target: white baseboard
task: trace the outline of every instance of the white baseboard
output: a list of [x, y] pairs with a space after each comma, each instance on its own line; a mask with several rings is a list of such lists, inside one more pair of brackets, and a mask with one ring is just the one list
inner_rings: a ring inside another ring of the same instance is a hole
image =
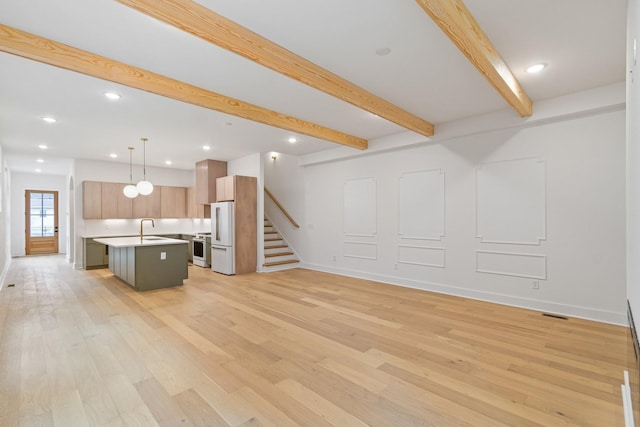
[[0, 291], [4, 287], [4, 283], [8, 273], [9, 268], [11, 264], [11, 257], [8, 257], [7, 260], [4, 265], [1, 273], [0, 274]]
[[299, 267], [308, 269], [381, 282], [383, 283], [428, 291], [512, 306], [567, 316], [623, 326], [628, 326], [626, 313], [620, 313], [584, 307], [556, 303], [476, 290], [438, 283], [414, 280], [353, 270], [306, 263], [300, 263]]

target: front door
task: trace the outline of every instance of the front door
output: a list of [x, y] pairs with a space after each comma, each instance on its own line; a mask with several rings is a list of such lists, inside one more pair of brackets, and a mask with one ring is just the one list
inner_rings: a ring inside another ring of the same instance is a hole
[[26, 240], [26, 255], [58, 253], [58, 191], [51, 191], [26, 190], [25, 194], [26, 208]]

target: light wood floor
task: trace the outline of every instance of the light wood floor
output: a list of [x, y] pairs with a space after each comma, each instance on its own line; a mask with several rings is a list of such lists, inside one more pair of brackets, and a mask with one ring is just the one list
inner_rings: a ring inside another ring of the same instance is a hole
[[626, 328], [575, 319], [564, 320], [542, 317], [540, 313], [300, 269], [274, 273], [227, 277], [190, 265], [189, 278], [182, 287], [139, 294], [104, 270], [75, 271], [61, 257], [15, 258], [0, 296], [0, 426], [180, 425], [221, 426], [567, 426], [622, 426], [623, 418], [620, 391], [628, 350]]

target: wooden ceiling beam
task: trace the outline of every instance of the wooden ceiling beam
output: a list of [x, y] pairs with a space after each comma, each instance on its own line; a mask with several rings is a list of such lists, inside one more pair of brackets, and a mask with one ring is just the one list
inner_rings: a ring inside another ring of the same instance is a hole
[[115, 0], [120, 3], [235, 53], [273, 70], [379, 116], [408, 129], [426, 136], [432, 136], [434, 132], [434, 125], [332, 73], [255, 33], [191, 0]]
[[279, 128], [363, 150], [369, 146], [367, 140], [350, 135], [232, 98], [117, 61], [107, 58], [10, 27], [0, 24], [0, 51], [26, 58], [50, 65], [120, 84], [184, 102]]
[[523, 117], [530, 116], [532, 112], [532, 103], [496, 49], [461, 0], [415, 0], [477, 69], [481, 72], [507, 102]]

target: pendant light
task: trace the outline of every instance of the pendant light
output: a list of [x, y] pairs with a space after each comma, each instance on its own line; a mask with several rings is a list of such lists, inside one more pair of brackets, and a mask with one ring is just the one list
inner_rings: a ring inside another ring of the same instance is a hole
[[130, 183], [126, 186], [124, 187], [123, 192], [125, 196], [129, 198], [133, 198], [137, 197], [139, 192], [138, 191], [137, 187], [133, 184], [132, 179], [132, 152], [134, 149], [134, 147], [128, 147], [130, 154]]
[[152, 183], [146, 180], [146, 142], [149, 140], [146, 138], [140, 138], [143, 143], [143, 180], [138, 182], [136, 186], [139, 194], [144, 195], [148, 195], [152, 193], [154, 188]]

